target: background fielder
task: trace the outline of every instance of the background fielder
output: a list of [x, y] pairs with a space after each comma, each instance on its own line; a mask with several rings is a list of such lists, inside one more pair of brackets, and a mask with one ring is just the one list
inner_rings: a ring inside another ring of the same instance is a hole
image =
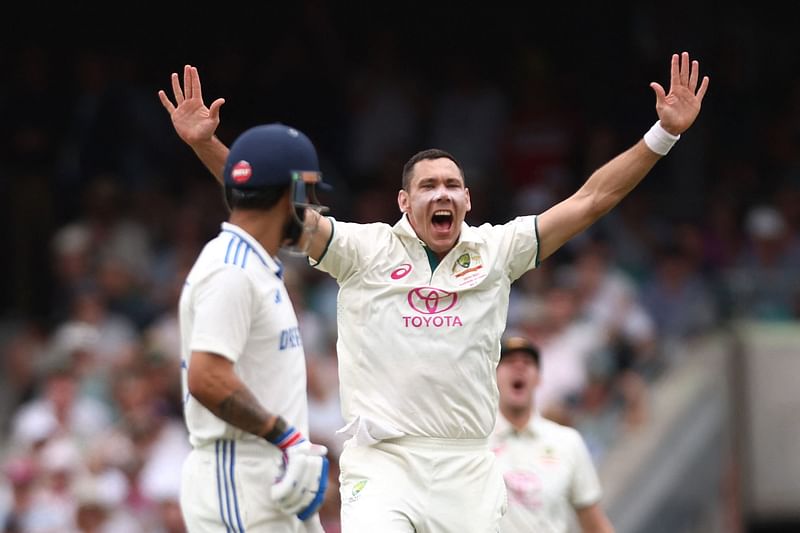
[[500, 412], [490, 441], [504, 478], [508, 492], [508, 511], [501, 523], [501, 533], [520, 533], [534, 531], [542, 533], [566, 533], [573, 522], [571, 515], [574, 509], [583, 533], [613, 533], [613, 528], [600, 505], [601, 487], [588, 450], [580, 434], [574, 429], [543, 418], [535, 409], [534, 396], [541, 379], [539, 349], [524, 336], [509, 336], [502, 341], [500, 362], [497, 368]]

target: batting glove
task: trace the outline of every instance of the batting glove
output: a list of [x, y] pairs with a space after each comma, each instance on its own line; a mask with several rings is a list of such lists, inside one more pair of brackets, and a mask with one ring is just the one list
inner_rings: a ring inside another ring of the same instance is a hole
[[282, 474], [271, 487], [271, 496], [276, 505], [288, 514], [296, 514], [300, 520], [305, 520], [317, 512], [323, 501], [327, 486], [329, 465], [327, 457], [327, 447], [310, 443], [293, 427], [288, 427], [284, 433], [273, 442], [283, 453], [283, 465]]

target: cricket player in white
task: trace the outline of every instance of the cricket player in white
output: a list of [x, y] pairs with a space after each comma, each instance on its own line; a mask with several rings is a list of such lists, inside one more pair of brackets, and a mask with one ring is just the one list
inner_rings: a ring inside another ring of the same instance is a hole
[[557, 424], [540, 416], [534, 406], [534, 393], [540, 381], [540, 359], [538, 350], [526, 337], [510, 336], [502, 342], [500, 362], [497, 369], [500, 398], [498, 419], [491, 440], [491, 446], [496, 456], [505, 481], [508, 493], [508, 510], [501, 522], [500, 533], [568, 533], [576, 515], [583, 533], [613, 533], [613, 528], [600, 505], [602, 491], [595, 468], [583, 439], [575, 429]]
[[312, 445], [302, 436], [308, 432], [305, 359], [295, 313], [283, 281], [281, 262], [275, 257], [280, 246], [297, 240], [303, 229], [293, 203], [293, 170], [320, 175], [314, 146], [302, 133], [282, 125], [266, 125], [249, 129], [234, 142], [225, 170], [226, 197], [231, 210], [230, 221], [222, 224], [220, 234], [205, 246], [189, 274], [181, 295], [179, 312], [182, 344], [184, 411], [193, 449], [184, 464], [180, 502], [190, 532], [281, 532], [322, 531], [316, 511], [323, 501], [328, 472], [325, 447]]
[[[498, 397], [495, 375], [511, 283], [606, 213], [629, 193], [696, 119], [709, 78], [699, 79], [699, 65], [685, 53], [672, 56], [669, 92], [653, 81], [658, 120], [640, 141], [595, 171], [575, 194], [537, 216], [521, 217], [504, 225], [471, 227], [463, 221], [472, 204], [462, 170], [453, 156], [440, 150], [427, 150], [414, 155], [405, 166], [397, 202], [403, 217], [392, 227], [385, 224], [347, 224], [310, 212], [306, 221], [317, 230], [307, 237], [308, 256], [317, 267], [330, 273], [339, 283], [337, 344], [343, 412], [350, 437], [340, 459], [343, 533], [496, 532], [507, 501], [503, 481], [487, 442], [497, 413]], [[192, 87], [192, 97], [181, 101], [175, 110], [163, 91], [159, 93], [177, 132], [221, 183], [227, 148], [215, 135], [223, 98], [206, 107], [200, 95], [197, 68], [187, 65], [184, 70], [184, 86]], [[172, 76], [174, 93], [180, 91], [177, 73]]]

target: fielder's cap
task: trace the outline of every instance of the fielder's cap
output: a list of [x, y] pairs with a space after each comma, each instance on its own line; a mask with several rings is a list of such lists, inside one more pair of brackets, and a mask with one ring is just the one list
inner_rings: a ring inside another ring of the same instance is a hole
[[290, 184], [294, 182], [311, 183], [328, 189], [322, 182], [317, 152], [311, 140], [299, 130], [279, 123], [254, 126], [241, 134], [232, 144], [224, 168], [224, 186], [239, 189], [253, 189]]
[[506, 355], [513, 352], [521, 351], [531, 356], [538, 367], [539, 363], [539, 349], [527, 338], [520, 336], [510, 336], [503, 339], [501, 343], [501, 350], [500, 355], [501, 359]]

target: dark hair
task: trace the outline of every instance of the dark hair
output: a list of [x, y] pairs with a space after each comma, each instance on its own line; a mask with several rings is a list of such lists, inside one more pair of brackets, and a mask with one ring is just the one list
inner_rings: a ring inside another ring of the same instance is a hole
[[239, 209], [248, 209], [267, 210], [276, 205], [289, 188], [289, 184], [265, 187], [257, 189], [243, 189], [228, 187], [224, 188], [225, 202], [230, 210]]
[[505, 338], [501, 341], [501, 348], [500, 357], [501, 359], [508, 354], [516, 352], [520, 352], [524, 353], [530, 357], [538, 368], [540, 368], [540, 354], [539, 347], [526, 337], [516, 335], [512, 335]]
[[425, 160], [431, 160], [443, 158], [449, 159], [455, 163], [463, 179], [464, 177], [464, 173], [462, 167], [453, 155], [443, 150], [433, 148], [435, 149], [427, 149], [414, 154], [405, 164], [403, 168], [402, 179], [402, 188], [408, 192], [412, 177], [414, 165], [420, 161]]

